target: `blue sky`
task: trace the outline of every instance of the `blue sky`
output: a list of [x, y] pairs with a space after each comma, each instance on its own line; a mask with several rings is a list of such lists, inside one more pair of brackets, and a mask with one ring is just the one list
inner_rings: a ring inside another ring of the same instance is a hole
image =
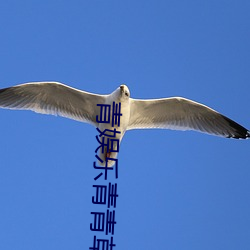
[[[250, 7], [249, 1], [64, 1], [13, 1], [0, 2], [0, 88], [32, 81], [58, 81], [86, 91], [103, 94], [109, 94], [122, 83], [129, 86], [132, 98], [153, 98], [181, 96], [203, 103], [217, 110], [246, 127], [250, 128], [249, 89], [250, 49], [249, 45]], [[199, 133], [161, 130], [133, 130], [126, 134], [121, 145], [119, 157], [118, 195], [114, 241], [118, 249], [172, 249], [176, 250], [215, 249], [250, 249], [250, 190], [249, 141], [226, 139]], [[92, 126], [64, 118], [42, 115], [26, 111], [0, 110], [1, 129], [0, 152], [0, 249], [11, 250], [89, 249], [92, 244], [94, 233], [88, 228], [94, 217], [89, 214], [95, 210], [91, 202], [95, 173], [92, 167], [97, 143], [95, 139], [96, 131]]]

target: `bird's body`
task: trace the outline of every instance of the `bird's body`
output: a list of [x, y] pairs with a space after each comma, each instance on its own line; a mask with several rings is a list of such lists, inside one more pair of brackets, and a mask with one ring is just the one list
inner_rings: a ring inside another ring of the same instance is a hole
[[[104, 104], [109, 105], [110, 105], [110, 121], [112, 121], [113, 106], [113, 102], [116, 104], [121, 103], [121, 111], [120, 126], [117, 125], [119, 124], [114, 124], [113, 128], [110, 123], [99, 123], [97, 126], [102, 132], [106, 130], [112, 130], [116, 129], [116, 131], [121, 132], [115, 135], [115, 139], [118, 139], [120, 144], [123, 137], [127, 129], [129, 123], [130, 113], [130, 99], [125, 97], [119, 93], [124, 90], [118, 88], [112, 93], [106, 97], [106, 100]], [[105, 166], [105, 162], [107, 157], [109, 158], [116, 159], [117, 157], [118, 152], [112, 152], [111, 147], [111, 146], [108, 147], [104, 147], [104, 153], [102, 154], [100, 149], [99, 152], [99, 156], [102, 160], [104, 162], [99, 162], [100, 165]], [[108, 165], [108, 166], [112, 166], [114, 162], [110, 161], [109, 160]], [[115, 143], [114, 147], [114, 151], [117, 151], [117, 146]], [[112, 135], [112, 132], [107, 133], [108, 135]], [[99, 116], [100, 112], [98, 112]]]
[[[23, 84], [8, 88], [0, 89], [0, 108], [31, 110], [43, 114], [61, 115], [68, 118], [92, 124], [101, 131], [115, 129], [121, 132], [116, 134], [116, 139], [118, 139], [120, 144], [125, 132], [132, 129], [144, 129], [155, 128], [181, 130], [194, 130], [206, 133], [229, 138], [244, 139], [250, 137], [250, 132], [245, 128], [214, 110], [202, 104], [181, 97], [177, 97], [147, 100], [143, 100], [130, 98], [130, 93], [127, 85], [122, 85], [109, 95], [100, 95], [78, 90], [57, 82], [37, 82]], [[98, 122], [97, 117], [100, 112], [100, 105], [110, 105], [111, 109], [110, 116], [112, 115], [112, 102], [121, 103], [121, 111], [120, 126], [116, 125], [113, 127], [108, 123]], [[104, 166], [107, 157], [117, 159], [117, 152], [112, 152], [110, 143], [109, 147], [105, 147], [103, 153], [99, 149], [100, 165]], [[112, 166], [113, 162], [109, 161], [107, 166]], [[118, 148], [115, 145], [114, 150]]]

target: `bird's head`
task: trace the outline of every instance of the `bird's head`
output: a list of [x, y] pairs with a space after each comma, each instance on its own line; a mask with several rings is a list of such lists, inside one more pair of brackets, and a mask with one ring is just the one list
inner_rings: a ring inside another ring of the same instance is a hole
[[127, 86], [123, 84], [117, 89], [120, 89], [120, 94], [122, 98], [129, 98], [130, 96], [130, 92]]
[[119, 100], [124, 102], [125, 101], [129, 101], [130, 96], [130, 92], [127, 86], [123, 84], [119, 86], [115, 91], [111, 93], [111, 98], [115, 101], [119, 101]]

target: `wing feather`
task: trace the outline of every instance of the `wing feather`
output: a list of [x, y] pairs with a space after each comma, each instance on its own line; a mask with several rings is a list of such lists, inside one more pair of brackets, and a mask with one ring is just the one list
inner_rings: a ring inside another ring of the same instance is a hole
[[212, 109], [202, 104], [180, 97], [175, 97], [169, 98], [147, 100], [131, 99], [130, 121], [127, 130], [136, 129], [143, 129], [156, 128], [180, 130], [194, 130], [219, 136], [237, 138], [244, 138], [250, 137], [250, 133], [248, 130], [232, 120]]
[[96, 125], [97, 104], [101, 104], [105, 103], [106, 95], [99, 95], [86, 92], [73, 88], [57, 82], [33, 82], [15, 86], [10, 88], [0, 89], [0, 108], [27, 110], [31, 110], [40, 113], [45, 114], [58, 115], [79, 121], [86, 122]]

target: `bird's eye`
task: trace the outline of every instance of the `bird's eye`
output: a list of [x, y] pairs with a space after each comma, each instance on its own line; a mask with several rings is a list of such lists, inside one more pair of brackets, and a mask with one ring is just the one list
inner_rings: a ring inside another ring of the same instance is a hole
[[129, 96], [128, 92], [125, 92], [125, 95], [128, 96]]

